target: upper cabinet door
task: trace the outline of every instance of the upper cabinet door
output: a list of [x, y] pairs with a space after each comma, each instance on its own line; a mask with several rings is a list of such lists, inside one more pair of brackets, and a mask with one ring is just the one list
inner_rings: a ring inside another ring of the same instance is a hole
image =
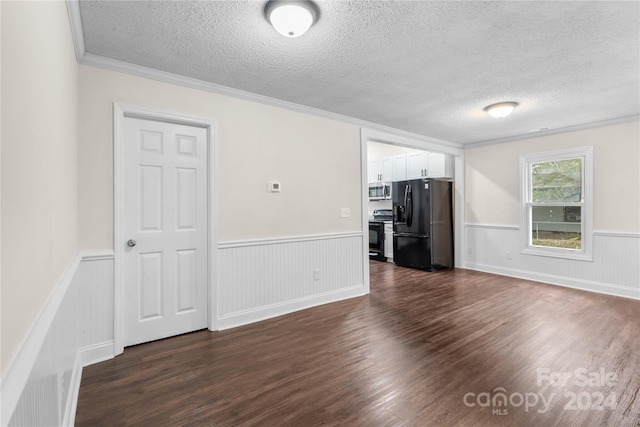
[[407, 173], [407, 179], [412, 179], [423, 178], [427, 177], [427, 159], [428, 157], [426, 152], [415, 152], [413, 153], [409, 153], [406, 155]]
[[392, 181], [393, 170], [392, 159], [393, 158], [385, 158], [383, 159], [382, 160], [382, 174], [381, 181], [387, 182]]
[[393, 166], [392, 157], [380, 159], [371, 160], [369, 164], [369, 183], [382, 182], [387, 182], [392, 181], [393, 170]]
[[448, 156], [444, 154], [440, 153], [428, 153], [427, 176], [434, 178], [454, 178], [454, 160], [452, 156]]
[[441, 153], [433, 153], [429, 152], [427, 158], [427, 176], [435, 178], [441, 177], [445, 177], [445, 155]]
[[369, 163], [369, 183], [373, 183], [382, 181], [382, 172], [383, 174], [382, 166], [382, 162], [381, 158], [376, 160], [371, 160]]
[[391, 181], [393, 182], [402, 181], [407, 179], [407, 165], [406, 154], [401, 154], [392, 157], [392, 176]]

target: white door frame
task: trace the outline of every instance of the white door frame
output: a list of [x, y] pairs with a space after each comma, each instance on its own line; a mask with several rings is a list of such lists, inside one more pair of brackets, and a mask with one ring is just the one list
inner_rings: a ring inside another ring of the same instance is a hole
[[215, 214], [215, 165], [216, 153], [215, 136], [216, 122], [210, 119], [118, 103], [113, 103], [114, 129], [114, 257], [114, 355], [120, 354], [124, 351], [123, 308], [124, 304], [120, 301], [123, 297], [122, 258], [124, 254], [124, 244], [126, 237], [123, 233], [124, 217], [124, 129], [124, 119], [131, 117], [205, 128], [207, 132], [208, 161], [207, 165], [208, 199], [207, 206], [208, 230], [207, 303], [208, 311], [207, 322], [209, 330], [217, 330], [216, 317], [216, 311], [217, 291], [214, 278], [216, 257], [217, 239]]

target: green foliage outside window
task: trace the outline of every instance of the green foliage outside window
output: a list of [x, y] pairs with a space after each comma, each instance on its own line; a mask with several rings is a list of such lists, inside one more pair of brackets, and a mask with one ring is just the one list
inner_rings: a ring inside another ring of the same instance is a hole
[[580, 202], [582, 198], [582, 161], [580, 158], [557, 161], [535, 163], [531, 165], [532, 183], [532, 202], [537, 203]]

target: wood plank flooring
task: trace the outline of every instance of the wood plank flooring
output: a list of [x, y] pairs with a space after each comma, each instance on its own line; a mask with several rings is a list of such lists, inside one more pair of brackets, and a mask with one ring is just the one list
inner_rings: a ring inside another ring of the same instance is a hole
[[202, 331], [128, 348], [122, 356], [84, 369], [77, 409], [76, 426], [522, 426], [640, 426], [640, 302], [467, 270], [448, 270], [429, 273], [371, 261], [371, 295], [331, 304], [222, 332]]

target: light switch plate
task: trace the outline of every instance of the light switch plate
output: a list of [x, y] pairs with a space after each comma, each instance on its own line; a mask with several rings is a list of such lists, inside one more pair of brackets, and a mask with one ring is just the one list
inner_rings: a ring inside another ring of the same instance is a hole
[[349, 218], [350, 216], [350, 208], [341, 208], [340, 215], [343, 218]]

